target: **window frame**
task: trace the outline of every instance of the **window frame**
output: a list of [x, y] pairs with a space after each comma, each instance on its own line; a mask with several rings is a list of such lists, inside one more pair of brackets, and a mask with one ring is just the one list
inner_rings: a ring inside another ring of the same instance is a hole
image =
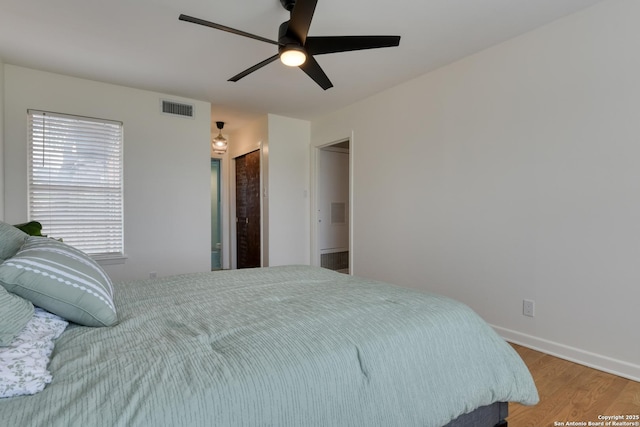
[[[28, 219], [43, 223], [43, 232], [51, 237], [65, 239], [64, 234], [71, 234], [82, 227], [65, 225], [63, 219], [75, 208], [81, 207], [88, 208], [89, 213], [84, 215], [85, 220], [81, 221], [85, 227], [91, 226], [94, 220], [98, 239], [87, 229], [72, 236], [69, 243], [84, 251], [95, 260], [104, 265], [123, 263], [127, 257], [124, 248], [124, 124], [120, 121], [33, 109], [28, 109], [27, 188]], [[62, 205], [66, 194], [68, 206], [57, 213], [50, 207]], [[47, 204], [44, 199], [53, 193], [54, 202], [49, 204], [49, 212], [45, 214]], [[73, 193], [88, 198], [85, 203], [74, 200]], [[66, 159], [72, 161], [67, 167], [61, 166]], [[42, 167], [36, 164], [42, 158]], [[74, 146], [68, 146], [66, 142], [72, 142]], [[95, 248], [88, 250], [85, 244]], [[52, 226], [50, 222], [55, 222], [58, 226]], [[52, 170], [58, 173], [52, 176]], [[98, 242], [95, 247], [92, 242]], [[51, 154], [47, 155], [47, 148]]]

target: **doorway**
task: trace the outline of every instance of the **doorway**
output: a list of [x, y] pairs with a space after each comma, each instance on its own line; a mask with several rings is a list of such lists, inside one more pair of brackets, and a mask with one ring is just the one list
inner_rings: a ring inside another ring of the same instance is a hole
[[211, 270], [218, 270], [222, 269], [222, 247], [221, 204], [221, 164], [220, 159], [215, 158], [211, 158]]
[[260, 149], [235, 158], [235, 176], [236, 190], [235, 194], [236, 220], [236, 262], [237, 268], [252, 268], [261, 266], [261, 216], [260, 193], [261, 184], [260, 177]]
[[351, 157], [349, 140], [339, 142], [321, 147], [317, 151], [317, 160], [316, 239], [318, 263], [321, 267], [342, 272], [348, 274], [352, 272], [351, 261], [350, 203], [351, 197], [351, 176], [350, 171]]

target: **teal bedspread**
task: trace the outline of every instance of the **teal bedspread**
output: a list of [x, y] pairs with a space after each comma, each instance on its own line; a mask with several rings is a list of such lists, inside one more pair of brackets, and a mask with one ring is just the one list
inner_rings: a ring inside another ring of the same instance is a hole
[[468, 307], [447, 298], [306, 266], [291, 266], [260, 269], [200, 273], [116, 284], [115, 297], [120, 321], [115, 327], [70, 327], [58, 340], [49, 366], [54, 381], [35, 396], [0, 399], [0, 423], [4, 426], [109, 426], [403, 426], [441, 426], [460, 415], [496, 401], [515, 401], [527, 404], [537, 403], [538, 395], [528, 370], [515, 351]]

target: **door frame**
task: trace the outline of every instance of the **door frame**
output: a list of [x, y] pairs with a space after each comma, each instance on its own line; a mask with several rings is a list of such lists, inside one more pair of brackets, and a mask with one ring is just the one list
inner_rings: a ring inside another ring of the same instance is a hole
[[329, 142], [313, 146], [311, 152], [311, 187], [312, 191], [311, 204], [311, 265], [316, 266], [321, 266], [318, 230], [318, 224], [319, 218], [318, 214], [319, 196], [320, 150], [339, 143], [349, 142], [349, 189], [348, 224], [349, 243], [348, 247], [349, 253], [349, 274], [353, 276], [355, 270], [354, 259], [354, 190], [354, 138], [353, 131], [351, 135]]

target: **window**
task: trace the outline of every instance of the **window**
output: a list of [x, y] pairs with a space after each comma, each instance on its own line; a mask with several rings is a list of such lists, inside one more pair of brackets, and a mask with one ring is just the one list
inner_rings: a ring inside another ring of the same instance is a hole
[[76, 247], [95, 257], [123, 256], [123, 126], [120, 122], [32, 110], [28, 110], [29, 136], [29, 180], [28, 199], [29, 219], [42, 222], [43, 234], [56, 238], [62, 238], [64, 242]]

